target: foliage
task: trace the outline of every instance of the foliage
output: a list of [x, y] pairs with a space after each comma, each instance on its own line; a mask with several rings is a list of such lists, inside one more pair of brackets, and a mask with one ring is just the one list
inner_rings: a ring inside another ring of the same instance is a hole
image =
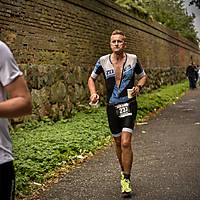
[[173, 30], [184, 37], [185, 37], [191, 41], [196, 44], [198, 44], [198, 40], [197, 33], [195, 29], [193, 22], [195, 17], [194, 13], [192, 16], [187, 15], [186, 9], [184, 7], [184, 1], [182, 0], [129, 0], [116, 0], [115, 2], [121, 6], [122, 6], [129, 10], [129, 11], [134, 10], [137, 8], [139, 10], [143, 9], [143, 12], [145, 12], [146, 16], [153, 18], [153, 19], [167, 27]]
[[145, 116], [152, 112], [154, 112], [168, 105], [169, 104], [175, 103], [176, 100], [180, 98], [187, 89], [188, 87], [188, 81], [187, 81], [183, 83], [170, 86], [165, 86], [158, 89], [149, 93], [144, 94], [137, 97], [138, 103], [139, 101], [138, 107], [138, 111], [137, 120], [140, 120]]
[[116, 3], [122, 7], [123, 7], [130, 11], [131, 12], [133, 12], [139, 14], [140, 16], [152, 18], [152, 14], [151, 16], [150, 14], [145, 7], [142, 1], [126, 0], [116, 0], [115, 3]]
[[103, 109], [98, 110], [84, 109], [86, 110], [76, 114], [73, 118], [60, 121], [54, 124], [53, 122], [47, 120], [44, 122], [30, 122], [25, 124], [25, 126], [19, 129], [14, 134], [12, 131], [13, 151], [15, 159], [16, 177], [16, 187], [18, 196], [22, 196], [19, 191], [23, 192], [25, 194], [31, 192], [29, 186], [30, 182], [33, 181], [41, 184], [44, 181], [48, 178], [50, 172], [61, 166], [72, 165], [80, 156], [87, 157], [91, 155], [99, 149], [101, 149], [109, 144], [111, 140], [111, 137], [107, 123], [107, 118]]
[[[17, 196], [23, 199], [32, 192], [34, 187], [32, 183], [36, 182], [38, 185], [42, 184], [48, 180], [54, 178], [57, 174], [51, 172], [54, 172], [60, 168], [72, 168], [73, 164], [77, 162], [77, 160], [86, 158], [92, 155], [100, 149], [102, 149], [110, 144], [112, 140], [107, 121], [105, 107], [91, 108], [87, 106], [82, 106], [82, 110], [69, 119], [63, 119], [56, 123], [47, 118], [40, 122], [34, 121], [28, 122], [15, 131], [11, 131], [11, 136], [13, 143], [13, 151], [15, 159], [14, 163], [16, 170], [16, 190]], [[141, 121], [143, 117], [160, 108], [176, 101], [188, 88], [188, 80], [187, 82], [171, 86], [166, 86], [150, 93], [138, 96], [138, 114], [137, 121]]]
[[194, 5], [200, 9], [200, 0], [191, 0], [190, 3], [190, 5]]

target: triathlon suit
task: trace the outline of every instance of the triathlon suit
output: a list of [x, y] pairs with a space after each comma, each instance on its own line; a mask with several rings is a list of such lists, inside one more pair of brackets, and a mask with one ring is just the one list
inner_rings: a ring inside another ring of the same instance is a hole
[[[0, 118], [0, 199], [5, 200], [10, 199], [8, 200], [13, 199], [14, 200], [15, 180], [15, 176], [13, 164], [13, 160], [14, 160], [12, 152], [12, 144], [9, 133], [8, 122], [8, 118], [2, 118], [4, 117]], [[1, 41], [0, 42], [0, 102], [6, 101], [7, 97], [7, 92], [6, 94], [5, 86], [9, 85], [12, 82], [19, 76], [23, 75], [23, 74], [19, 69], [13, 56], [13, 55], [7, 45]]]
[[109, 55], [102, 56], [97, 62], [91, 76], [95, 81], [99, 75], [103, 73], [105, 80], [107, 91], [107, 113], [109, 125], [111, 131], [114, 137], [121, 136], [121, 133], [125, 131], [132, 133], [134, 126], [134, 122], [136, 118], [137, 112], [137, 107], [136, 96], [129, 100], [127, 93], [127, 89], [130, 89], [134, 87], [135, 77], [135, 73], [137, 74], [139, 79], [146, 75], [136, 55], [132, 54], [126, 54], [126, 60], [123, 67], [122, 77], [120, 83], [119, 88], [116, 83], [115, 76], [114, 67], [111, 61], [111, 54], [107, 54]]

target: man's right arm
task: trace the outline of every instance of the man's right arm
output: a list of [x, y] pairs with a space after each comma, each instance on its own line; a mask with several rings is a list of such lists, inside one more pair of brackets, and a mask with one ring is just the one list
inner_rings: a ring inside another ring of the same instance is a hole
[[96, 91], [95, 84], [95, 80], [90, 76], [88, 80], [88, 85], [90, 92], [90, 102], [94, 104], [95, 103], [99, 100], [99, 97]]
[[95, 81], [97, 78], [103, 71], [101, 63], [101, 59], [99, 59], [96, 64], [95, 67], [88, 80], [88, 85], [90, 92], [90, 101], [93, 105], [94, 104], [99, 100], [99, 96], [96, 91], [95, 85]]

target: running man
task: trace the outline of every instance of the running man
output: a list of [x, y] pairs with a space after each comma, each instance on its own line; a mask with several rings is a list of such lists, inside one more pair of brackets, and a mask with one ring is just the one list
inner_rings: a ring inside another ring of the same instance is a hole
[[[7, 45], [0, 40], [0, 195], [2, 200], [14, 200], [15, 182], [15, 176], [13, 164], [12, 143], [9, 135], [8, 122], [8, 118], [20, 116], [26, 114], [30, 114], [32, 110], [32, 103], [30, 94], [27, 87], [24, 79], [23, 74], [19, 69], [11, 52]], [[7, 93], [11, 94], [11, 98], [7, 101]]]
[[[94, 104], [99, 100], [99, 96], [96, 91], [95, 86], [95, 81], [102, 72], [105, 78], [107, 93], [107, 115], [110, 129], [114, 137], [116, 149], [116, 153], [121, 167], [121, 189], [122, 193], [130, 195], [132, 191], [130, 184], [130, 180], [131, 170], [133, 158], [133, 154], [131, 146], [131, 139], [135, 121], [137, 113], [137, 106], [136, 97], [137, 95], [145, 84], [147, 80], [147, 77], [136, 55], [132, 54], [125, 53], [124, 50], [126, 47], [125, 36], [123, 32], [119, 30], [114, 30], [110, 38], [110, 46], [112, 50], [112, 54], [110, 54], [100, 57], [96, 64], [94, 69], [88, 81], [88, 86], [91, 94], [90, 98], [90, 102]], [[139, 79], [138, 83], [134, 88], [135, 80], [135, 74], [137, 74]], [[132, 98], [128, 98], [127, 89], [132, 89], [131, 94]]]

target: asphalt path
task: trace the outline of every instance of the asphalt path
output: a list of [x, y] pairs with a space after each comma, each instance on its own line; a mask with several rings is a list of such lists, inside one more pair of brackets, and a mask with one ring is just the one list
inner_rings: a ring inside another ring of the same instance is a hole
[[[168, 106], [143, 124], [138, 124], [135, 129], [132, 140], [132, 144], [134, 156], [131, 178], [132, 186], [134, 191], [132, 195], [129, 199], [138, 200], [200, 200], [200, 88], [189, 92], [174, 104]], [[57, 183], [53, 184], [49, 190], [41, 192], [38, 199], [45, 200], [118, 200], [123, 199], [120, 190], [120, 168], [115, 153], [114, 145], [97, 154], [79, 167], [73, 170], [69, 173]]]

